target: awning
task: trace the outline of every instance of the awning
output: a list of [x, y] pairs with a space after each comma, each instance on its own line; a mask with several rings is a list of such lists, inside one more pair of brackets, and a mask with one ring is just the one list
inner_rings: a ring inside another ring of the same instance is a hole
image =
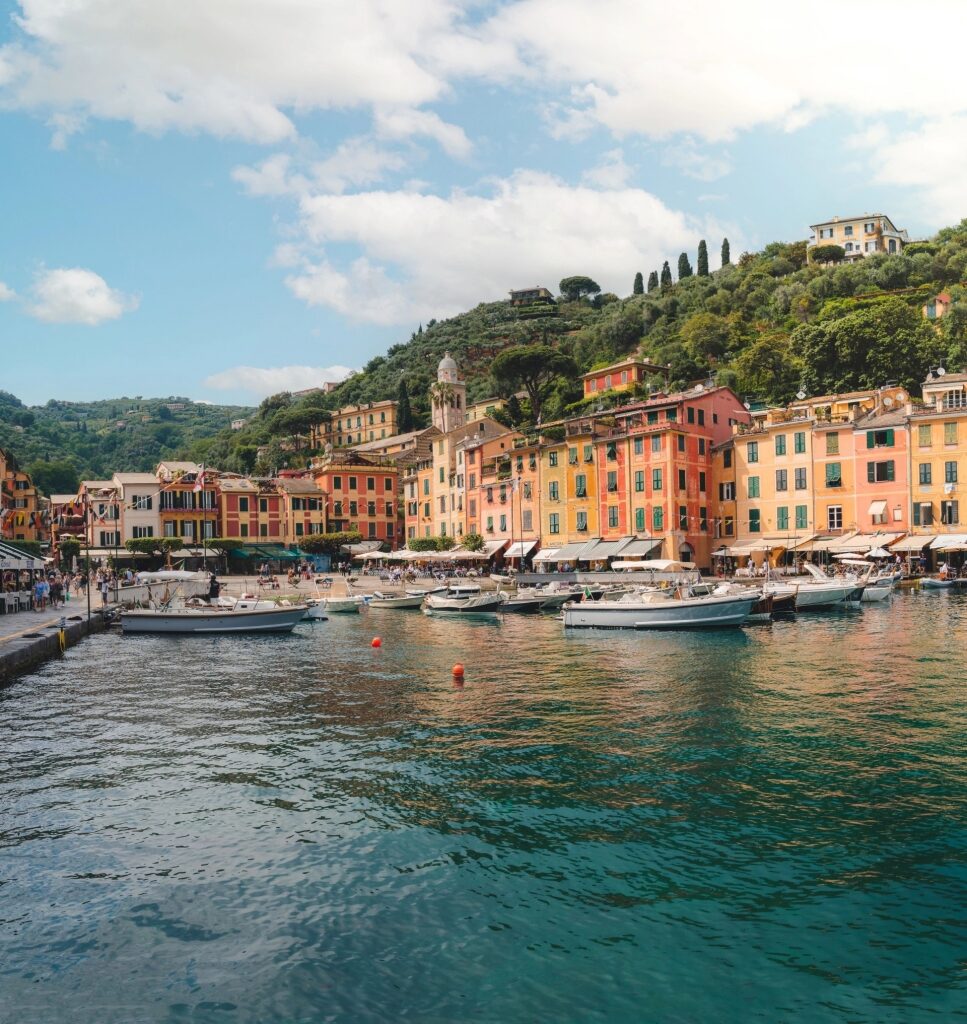
[[762, 541], [768, 544], [771, 549], [782, 549], [791, 550], [810, 539], [815, 535], [806, 533], [791, 534], [787, 534], [764, 535]]
[[556, 561], [559, 549], [555, 548], [543, 549], [534, 556], [533, 562], [536, 563], [541, 562]]
[[504, 553], [504, 559], [515, 558], [525, 558], [537, 545], [537, 539], [530, 541], [521, 541], [513, 543]]
[[931, 543], [931, 548], [935, 550], [944, 550], [961, 547], [967, 544], [967, 535], [957, 534], [947, 534], [937, 536], [935, 540]]
[[875, 500], [870, 503], [868, 510], [868, 514], [871, 516], [883, 515], [886, 513], [887, 503], [885, 500]]
[[282, 545], [258, 545], [256, 548], [260, 555], [271, 560], [295, 561], [303, 557], [301, 553], [287, 549]]
[[623, 551], [626, 546], [631, 542], [632, 538], [627, 537], [614, 540], [605, 541], [599, 538], [589, 541], [582, 551], [577, 556], [579, 561], [602, 561], [614, 556]]
[[878, 532], [876, 533], [858, 533], [846, 538], [841, 538], [842, 544], [830, 549], [843, 552], [847, 551], [859, 553], [864, 553], [874, 548], [893, 543], [901, 534], [894, 532], [888, 533]]
[[488, 558], [493, 556], [502, 550], [507, 543], [507, 540], [491, 540], [489, 541], [485, 541], [482, 551], [483, 556]]
[[365, 554], [379, 549], [382, 542], [378, 540], [365, 540], [360, 542], [352, 544], [342, 545], [340, 550], [347, 553], [352, 557], [360, 557]]
[[635, 558], [647, 555], [656, 547], [662, 544], [662, 538], [648, 537], [641, 538], [635, 537], [621, 551], [622, 558]]
[[572, 562], [576, 561], [581, 551], [587, 546], [585, 542], [578, 542], [565, 545], [557, 550], [555, 561], [560, 562]]
[[764, 537], [762, 539], [734, 544], [728, 547], [728, 553], [734, 557], [742, 557], [749, 556], [757, 552], [767, 552], [771, 550], [772, 546]]
[[932, 546], [933, 542], [939, 539], [936, 535], [909, 535], [891, 545], [892, 552], [918, 552], [927, 547]]

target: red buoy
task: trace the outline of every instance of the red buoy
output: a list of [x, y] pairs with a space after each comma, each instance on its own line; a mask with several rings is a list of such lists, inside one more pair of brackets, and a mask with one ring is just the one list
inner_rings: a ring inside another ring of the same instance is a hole
[[376, 648], [380, 648], [382, 643], [380, 637], [374, 637], [371, 642], [371, 647]]
[[464, 665], [458, 663], [453, 666], [452, 673], [454, 677], [462, 679], [464, 676]]

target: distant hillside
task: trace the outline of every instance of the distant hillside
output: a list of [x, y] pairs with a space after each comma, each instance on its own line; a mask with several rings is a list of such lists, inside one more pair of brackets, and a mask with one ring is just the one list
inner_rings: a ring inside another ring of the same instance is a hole
[[[600, 294], [546, 306], [514, 307], [508, 302], [487, 303], [445, 321], [432, 321], [325, 396], [296, 400], [285, 394], [266, 400], [245, 431], [224, 433], [194, 445], [192, 455], [228, 469], [246, 471], [254, 465], [258, 446], [275, 445], [267, 464], [301, 465], [310, 454], [300, 441], [286, 442], [301, 419], [351, 403], [396, 398], [404, 380], [417, 426], [429, 421], [429, 391], [440, 358], [450, 350], [467, 382], [471, 402], [496, 394], [498, 387], [490, 372], [495, 356], [508, 347], [546, 343], [572, 356], [581, 372], [636, 352], [671, 367], [672, 387], [711, 376], [744, 396], [782, 405], [801, 388], [812, 394], [877, 386], [893, 380], [915, 388], [932, 365], [961, 369], [967, 360], [967, 220], [895, 255], [876, 254], [852, 264], [807, 262], [806, 242], [772, 243], [759, 253], [746, 253], [711, 274], [691, 273], [691, 256], [676, 261], [686, 275], [674, 283], [668, 270], [629, 267], [629, 288], [637, 271], [653, 279], [653, 288], [624, 298]], [[558, 379], [544, 403], [543, 421], [581, 409], [581, 391], [576, 379]], [[933, 323], [922, 316], [922, 307], [943, 290], [952, 302], [946, 315]], [[525, 401], [514, 420], [526, 426], [530, 413]]]
[[70, 402], [51, 400], [43, 406], [28, 407], [9, 392], [0, 391], [0, 447], [10, 452], [31, 475], [44, 493], [71, 492], [79, 479], [108, 477], [115, 471], [151, 471], [161, 459], [176, 457], [197, 440], [215, 435], [234, 419], [252, 415], [252, 408], [198, 404], [181, 397], [143, 399], [125, 397], [93, 402]]

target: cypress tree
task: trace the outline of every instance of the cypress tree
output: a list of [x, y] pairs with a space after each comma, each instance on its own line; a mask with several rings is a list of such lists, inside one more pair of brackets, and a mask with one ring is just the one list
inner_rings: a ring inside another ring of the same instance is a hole
[[722, 243], [721, 252], [721, 263], [723, 267], [730, 263], [730, 248], [728, 239], [724, 238]]
[[638, 271], [635, 276], [633, 287], [633, 294], [639, 295], [644, 293], [644, 285], [642, 272]]
[[406, 433], [414, 429], [413, 417], [408, 394], [408, 391], [405, 379], [401, 379], [398, 391], [397, 402], [397, 429], [398, 433]]
[[686, 253], [682, 252], [678, 259], [678, 279], [682, 280], [693, 275], [693, 270], [690, 264]]
[[663, 289], [672, 285], [672, 276], [668, 261], [666, 260], [663, 264], [660, 280], [661, 286]]
[[699, 242], [697, 260], [697, 272], [698, 276], [709, 276], [707, 242], [703, 239]]
[[649, 275], [647, 289], [649, 293], [655, 290], [659, 287], [659, 279], [658, 272], [653, 270]]

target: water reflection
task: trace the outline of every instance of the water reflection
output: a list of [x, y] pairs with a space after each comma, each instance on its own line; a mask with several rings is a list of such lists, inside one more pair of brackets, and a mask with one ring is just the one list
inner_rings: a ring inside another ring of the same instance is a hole
[[[890, 606], [806, 616], [765, 627], [704, 635], [570, 632], [546, 617], [464, 622], [406, 613], [335, 618], [286, 638], [194, 639], [102, 637], [0, 695], [0, 893], [0, 985], [16, 1020], [105, 1020], [537, 1020], [799, 1020], [914, 1021], [964, 1010], [962, 893], [965, 879], [964, 702], [961, 667], [967, 600], [944, 595], [903, 595]], [[465, 687], [454, 688], [450, 667], [466, 665]]]

